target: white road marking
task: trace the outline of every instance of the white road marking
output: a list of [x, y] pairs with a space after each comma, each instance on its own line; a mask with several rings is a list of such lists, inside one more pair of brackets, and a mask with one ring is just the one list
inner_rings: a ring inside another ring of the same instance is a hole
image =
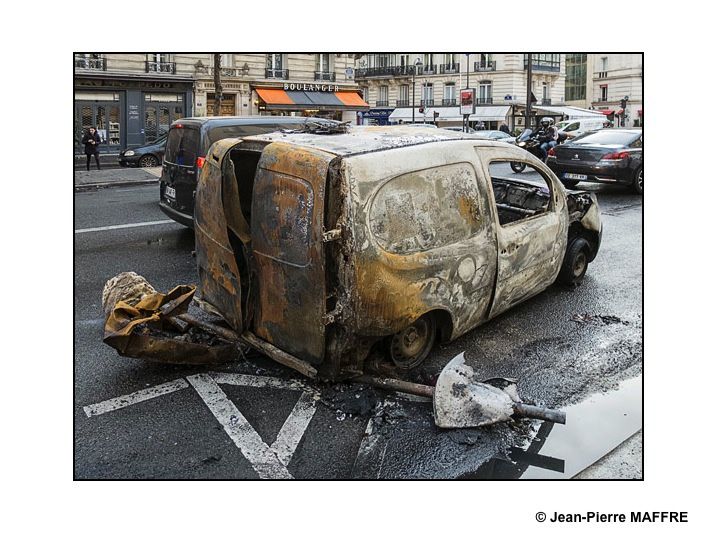
[[173, 220], [158, 220], [160, 221], [145, 222], [141, 222], [117, 225], [98, 227], [94, 228], [78, 229], [73, 232], [76, 234], [113, 230], [151, 226], [166, 224], [177, 223]]
[[270, 449], [275, 452], [281, 462], [287, 467], [316, 410], [316, 402], [313, 395], [308, 392], [304, 392], [301, 396], [279, 432], [275, 442], [271, 445]]
[[134, 392], [130, 394], [116, 398], [114, 398], [84, 407], [83, 409], [88, 417], [102, 414], [122, 408], [180, 390], [188, 387], [188, 383], [183, 379], [177, 379], [172, 381], [149, 388]]
[[224, 384], [255, 387], [261, 388], [265, 387], [292, 390], [301, 391], [314, 391], [314, 389], [302, 381], [291, 379], [287, 380], [274, 377], [218, 372], [209, 372], [208, 374], [219, 384]]
[[186, 377], [227, 433], [261, 478], [282, 478], [289, 479], [293, 478], [276, 453], [268, 447], [262, 439], [214, 380], [207, 374], [198, 374]]

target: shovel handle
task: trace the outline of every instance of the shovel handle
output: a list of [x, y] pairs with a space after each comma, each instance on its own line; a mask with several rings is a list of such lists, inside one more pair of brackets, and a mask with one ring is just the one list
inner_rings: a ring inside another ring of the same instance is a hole
[[389, 390], [398, 391], [414, 395], [432, 398], [434, 391], [434, 387], [391, 378], [383, 378], [364, 375], [353, 379], [354, 381]]
[[526, 417], [539, 419], [556, 423], [565, 424], [566, 422], [566, 413], [562, 411], [518, 403], [514, 403], [513, 407], [515, 414]]

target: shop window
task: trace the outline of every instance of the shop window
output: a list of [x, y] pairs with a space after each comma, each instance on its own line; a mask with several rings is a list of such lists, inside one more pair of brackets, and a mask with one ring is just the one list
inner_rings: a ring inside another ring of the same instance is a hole
[[373, 236], [384, 250], [398, 254], [408, 254], [438, 248], [468, 239], [480, 229], [481, 219], [476, 173], [470, 163], [458, 163], [416, 171], [393, 178], [381, 187], [373, 201], [370, 213], [370, 225]]
[[120, 110], [118, 106], [108, 106], [108, 129], [107, 144], [110, 146], [118, 146], [121, 144], [120, 129], [121, 124], [120, 115]]

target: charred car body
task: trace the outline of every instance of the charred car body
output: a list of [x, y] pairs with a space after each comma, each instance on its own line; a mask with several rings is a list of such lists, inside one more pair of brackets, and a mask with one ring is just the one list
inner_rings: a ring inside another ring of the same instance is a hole
[[[426, 357], [437, 338], [450, 341], [550, 286], [555, 281], [578, 282], [597, 252], [601, 238], [600, 212], [593, 194], [567, 191], [547, 167], [523, 150], [507, 145], [440, 130], [370, 128], [352, 129], [343, 134], [281, 133], [217, 141], [210, 150], [198, 183], [195, 211], [196, 249], [200, 282], [197, 295], [203, 307], [219, 314], [250, 345], [306, 374], [333, 381], [361, 374], [372, 347], [384, 347], [399, 368], [413, 368]], [[523, 161], [538, 171], [546, 182], [540, 184], [514, 181], [491, 175], [491, 164]]]

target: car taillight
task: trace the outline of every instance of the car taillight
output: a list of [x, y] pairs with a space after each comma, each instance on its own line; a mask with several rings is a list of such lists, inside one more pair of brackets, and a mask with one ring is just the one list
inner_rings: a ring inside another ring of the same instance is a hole
[[614, 153], [609, 153], [602, 156], [601, 160], [621, 160], [629, 157], [629, 153], [627, 152], [612, 152]]
[[548, 156], [554, 156], [556, 155], [554, 146], [552, 149], [551, 147], [549, 151], [548, 152]]
[[203, 166], [205, 162], [206, 158], [203, 156], [198, 156], [196, 160], [196, 165], [198, 169], [201, 169]]

